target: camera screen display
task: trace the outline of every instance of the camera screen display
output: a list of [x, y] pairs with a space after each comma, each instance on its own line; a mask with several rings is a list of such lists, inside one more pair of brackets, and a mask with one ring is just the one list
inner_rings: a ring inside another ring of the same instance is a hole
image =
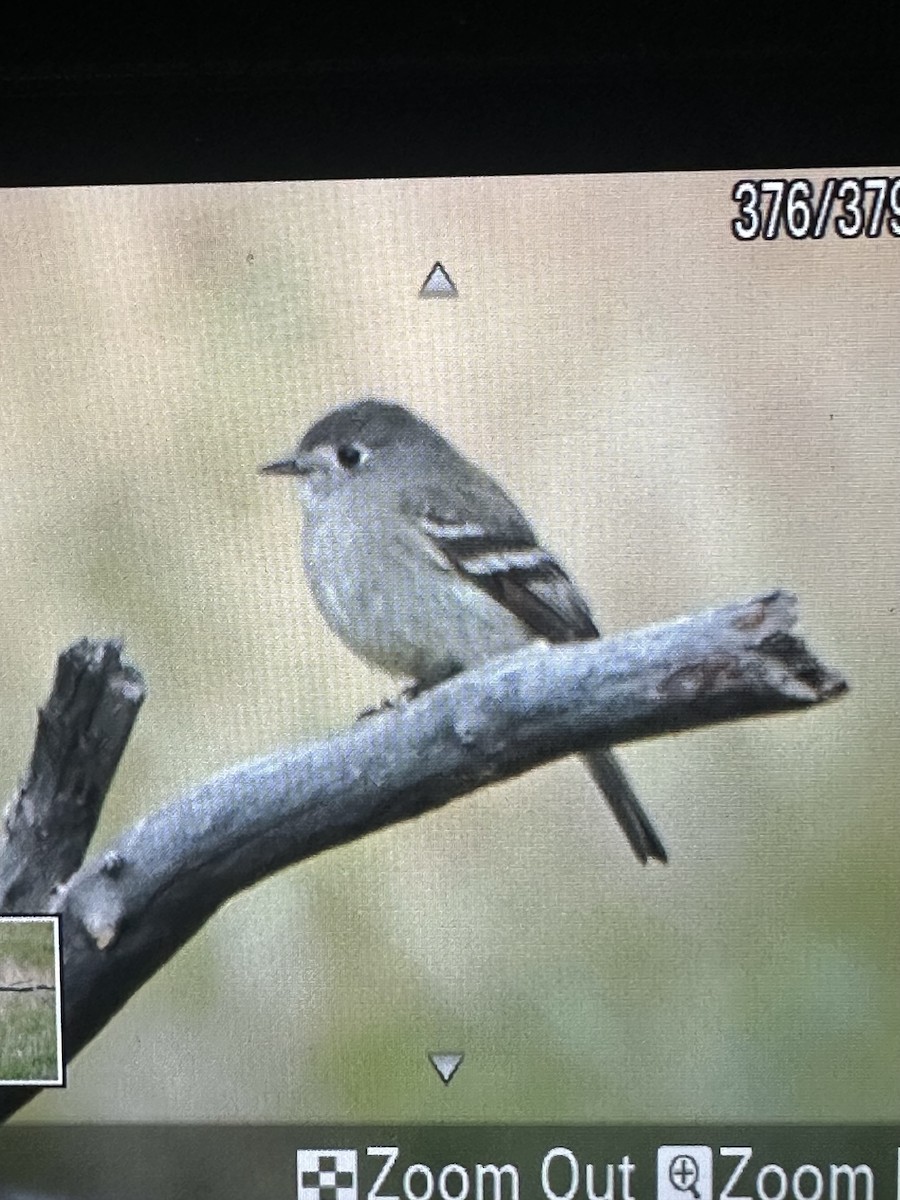
[[27, 188], [2, 192], [0, 551], [5, 583], [0, 619], [0, 775], [11, 799], [0, 857], [0, 1061], [9, 1125], [0, 1135], [0, 1193], [66, 1196], [235, 1195], [651, 1199], [868, 1200], [896, 1189], [900, 987], [897, 754], [900, 167], [811, 168], [793, 170]]

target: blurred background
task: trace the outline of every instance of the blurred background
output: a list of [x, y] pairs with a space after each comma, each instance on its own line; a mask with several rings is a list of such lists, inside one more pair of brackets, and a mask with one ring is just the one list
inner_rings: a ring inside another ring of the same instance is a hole
[[[643, 625], [782, 586], [799, 593], [803, 631], [815, 651], [850, 678], [849, 696], [817, 711], [725, 726], [625, 748], [622, 755], [671, 853], [669, 866], [640, 868], [577, 760], [560, 762], [284, 872], [230, 902], [69, 1067], [67, 1091], [43, 1095], [21, 1114], [27, 1120], [891, 1120], [900, 1116], [898, 698], [898, 254], [897, 240], [735, 242], [730, 174], [698, 174], [24, 190], [0, 193], [0, 544], [5, 584], [0, 619], [0, 781], [10, 794], [26, 762], [58, 652], [79, 635], [121, 635], [150, 692], [105, 809], [95, 849], [144, 814], [237, 760], [338, 730], [396, 686], [354, 659], [327, 630], [306, 588], [298, 553], [299, 512], [288, 483], [255, 476], [328, 407], [369, 392], [410, 404], [502, 480], [580, 583], [608, 632]], [[417, 291], [437, 259], [457, 284], [459, 299], [420, 301]], [[446, 1089], [426, 1059], [428, 1051], [465, 1050], [465, 1064]]]

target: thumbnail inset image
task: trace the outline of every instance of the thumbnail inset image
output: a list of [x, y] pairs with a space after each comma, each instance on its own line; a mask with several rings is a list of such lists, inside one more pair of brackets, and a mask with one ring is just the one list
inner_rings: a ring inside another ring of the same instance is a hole
[[61, 1005], [58, 916], [0, 916], [0, 1085], [25, 1085], [62, 1086]]

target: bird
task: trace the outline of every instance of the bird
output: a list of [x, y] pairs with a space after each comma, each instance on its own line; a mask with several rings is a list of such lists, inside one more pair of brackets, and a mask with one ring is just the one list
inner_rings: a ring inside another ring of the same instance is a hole
[[[587, 602], [555, 556], [540, 543], [529, 521], [497, 481], [453, 446], [433, 425], [400, 403], [369, 396], [332, 408], [309, 427], [290, 454], [259, 466], [260, 474], [294, 478], [303, 512], [302, 558], [309, 587], [328, 626], [357, 656], [396, 678], [412, 681], [405, 694], [412, 697], [465, 670], [535, 642], [558, 644], [594, 640], [601, 636]], [[610, 749], [600, 748], [581, 755], [639, 861], [667, 861], [667, 851], [617, 758]]]

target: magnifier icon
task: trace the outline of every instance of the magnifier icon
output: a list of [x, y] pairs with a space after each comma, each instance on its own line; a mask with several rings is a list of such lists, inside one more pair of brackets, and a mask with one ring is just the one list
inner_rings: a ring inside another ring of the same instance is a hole
[[697, 1161], [691, 1154], [679, 1154], [673, 1158], [669, 1165], [668, 1174], [669, 1181], [676, 1191], [686, 1194], [690, 1194], [694, 1200], [700, 1200], [700, 1195], [697, 1185], [699, 1178], [699, 1166]]

